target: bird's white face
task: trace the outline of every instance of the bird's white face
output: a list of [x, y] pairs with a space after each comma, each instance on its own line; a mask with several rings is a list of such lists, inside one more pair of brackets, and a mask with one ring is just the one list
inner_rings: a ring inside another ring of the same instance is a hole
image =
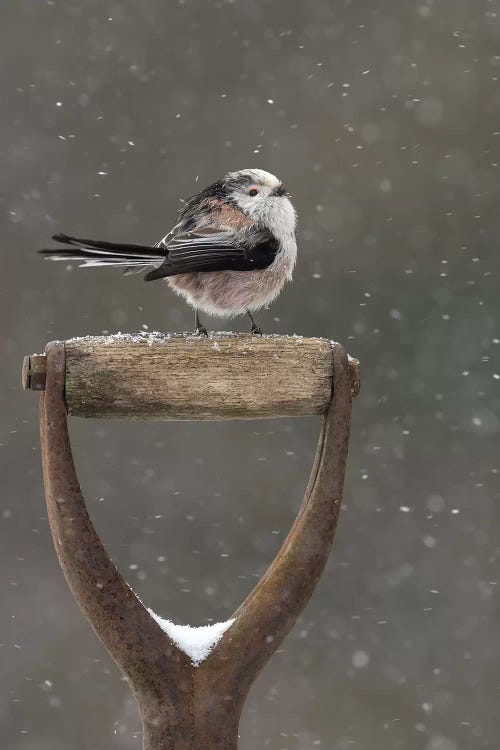
[[294, 236], [296, 225], [296, 212], [284, 189], [280, 180], [272, 174], [260, 169], [247, 169], [227, 174], [225, 179], [230, 183], [231, 189], [229, 196], [235, 203], [239, 209], [254, 221], [270, 229], [280, 240], [284, 241]]

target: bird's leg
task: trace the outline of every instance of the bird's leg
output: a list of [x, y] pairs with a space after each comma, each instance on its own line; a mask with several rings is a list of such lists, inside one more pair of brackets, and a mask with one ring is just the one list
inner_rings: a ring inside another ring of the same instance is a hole
[[250, 312], [247, 309], [246, 313], [250, 319], [251, 323], [251, 333], [254, 334], [258, 335], [262, 335], [262, 331], [258, 325], [256, 324], [254, 319]]
[[208, 332], [205, 326], [201, 324], [199, 317], [198, 311], [196, 308], [195, 313], [195, 333], [196, 335], [200, 335], [208, 337]]

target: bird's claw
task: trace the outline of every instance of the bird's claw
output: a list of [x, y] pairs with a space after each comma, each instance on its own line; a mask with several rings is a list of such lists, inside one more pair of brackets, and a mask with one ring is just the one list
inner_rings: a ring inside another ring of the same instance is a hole
[[251, 330], [251, 334], [263, 336], [262, 332], [261, 328], [255, 324], [252, 324]]
[[208, 337], [209, 335], [207, 330], [205, 326], [201, 325], [198, 325], [194, 333], [198, 336], [203, 336]]

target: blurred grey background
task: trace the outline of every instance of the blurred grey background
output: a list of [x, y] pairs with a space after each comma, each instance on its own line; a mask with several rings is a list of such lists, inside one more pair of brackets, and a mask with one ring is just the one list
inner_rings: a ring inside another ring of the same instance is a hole
[[[43, 501], [35, 394], [20, 391], [20, 366], [24, 354], [41, 351], [48, 340], [101, 332], [192, 329], [192, 312], [161, 283], [148, 285], [112, 270], [81, 270], [43, 262], [34, 252], [56, 231], [119, 241], [146, 243], [158, 240], [175, 220], [180, 200], [230, 169], [260, 166], [282, 177], [299, 212], [299, 259], [294, 282], [258, 320], [266, 332], [327, 336], [341, 341], [362, 361], [363, 391], [356, 401], [344, 508], [331, 561], [307, 612], [253, 687], [241, 724], [241, 750], [351, 750], [471, 750], [498, 747], [500, 698], [498, 476], [500, 366], [499, 345], [500, 6], [483, 0], [212, 1], [75, 2], [15, 0], [0, 7], [0, 186], [2, 371], [0, 452], [2, 496], [0, 671], [0, 736], [8, 750], [139, 749], [141, 725], [127, 687], [71, 598], [53, 552]], [[161, 615], [191, 625], [226, 619], [272, 559], [292, 523], [308, 477], [319, 426], [316, 419], [219, 424], [98, 422], [74, 419], [71, 433], [81, 481], [92, 516], [114, 559], [145, 603]], [[247, 321], [235, 320], [233, 330], [247, 329]]]

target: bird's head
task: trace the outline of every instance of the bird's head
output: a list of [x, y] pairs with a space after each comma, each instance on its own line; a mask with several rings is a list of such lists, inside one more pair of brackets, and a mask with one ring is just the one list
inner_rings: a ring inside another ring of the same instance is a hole
[[260, 169], [245, 169], [226, 174], [223, 181], [227, 192], [227, 197], [245, 214], [254, 221], [265, 226], [279, 236], [294, 234], [296, 225], [296, 213], [286, 190], [279, 179], [270, 173]]

